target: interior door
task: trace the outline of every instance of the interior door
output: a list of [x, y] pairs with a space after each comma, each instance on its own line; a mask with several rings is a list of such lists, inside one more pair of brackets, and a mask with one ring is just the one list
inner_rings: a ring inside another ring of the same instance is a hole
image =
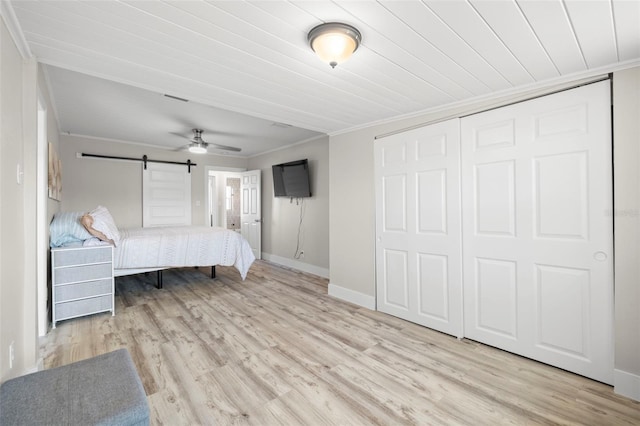
[[261, 170], [254, 170], [241, 173], [241, 191], [242, 195], [241, 206], [241, 232], [243, 236], [249, 243], [256, 259], [261, 259], [261, 226], [262, 222], [261, 215]]
[[611, 134], [609, 82], [606, 81], [466, 117], [461, 120], [463, 204], [463, 217], [465, 336], [525, 356], [607, 383], [613, 382], [613, 251]]
[[376, 217], [377, 310], [459, 337], [462, 337], [462, 284], [460, 212], [459, 151], [459, 120], [455, 119], [379, 139], [375, 142]]
[[186, 166], [182, 165], [148, 162], [143, 170], [143, 227], [191, 225], [191, 174]]

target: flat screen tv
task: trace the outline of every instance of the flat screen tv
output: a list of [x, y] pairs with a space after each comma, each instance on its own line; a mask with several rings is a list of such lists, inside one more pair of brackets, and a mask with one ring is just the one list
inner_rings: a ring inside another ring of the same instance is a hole
[[274, 165], [272, 167], [274, 187], [274, 197], [287, 197], [294, 198], [311, 197], [311, 193], [309, 175], [309, 168], [307, 159]]

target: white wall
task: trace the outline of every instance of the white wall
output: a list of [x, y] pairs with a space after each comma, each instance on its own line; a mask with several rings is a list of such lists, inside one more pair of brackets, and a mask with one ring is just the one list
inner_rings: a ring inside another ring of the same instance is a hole
[[[394, 121], [334, 136], [330, 140], [330, 294], [370, 308], [375, 306], [375, 208], [373, 145], [375, 137], [456, 116], [461, 116], [543, 94], [571, 85], [564, 83], [557, 86], [508, 96], [497, 97], [461, 107], [449, 108], [407, 119]], [[630, 387], [635, 389], [635, 398], [640, 399], [640, 294], [638, 282], [640, 274], [640, 196], [638, 167], [640, 163], [639, 133], [638, 126], [640, 121], [638, 79], [639, 67], [631, 70], [614, 73], [614, 106], [616, 113], [614, 139], [615, 163], [614, 167], [615, 193], [615, 212], [628, 212], [617, 216], [615, 221], [616, 255], [616, 327], [616, 368], [631, 375], [624, 376]]]
[[60, 155], [62, 162], [63, 189], [62, 202], [62, 211], [88, 211], [100, 204], [108, 208], [119, 228], [142, 227], [142, 163], [138, 162], [83, 158], [77, 158], [76, 153], [82, 153], [141, 158], [146, 154], [149, 159], [171, 161], [183, 161], [190, 160], [198, 165], [192, 168], [192, 225], [203, 225], [205, 217], [205, 166], [217, 166], [247, 168], [247, 160], [243, 158], [211, 155], [198, 155], [185, 152], [176, 152], [137, 145], [113, 142], [74, 136], [62, 135], [60, 139]]
[[[248, 165], [250, 170], [260, 169], [262, 182], [262, 209], [263, 213], [262, 238], [263, 259], [322, 276], [329, 277], [329, 153], [328, 137], [322, 137], [308, 142], [292, 146], [287, 148], [251, 158]], [[303, 206], [291, 202], [288, 198], [274, 197], [273, 188], [272, 165], [292, 161], [305, 159], [309, 159], [310, 179], [312, 197], [304, 199]], [[304, 252], [304, 258], [294, 259], [298, 237], [298, 228], [301, 207], [305, 209], [301, 233], [301, 248]]]
[[640, 67], [615, 73], [613, 81], [614, 116], [614, 170], [615, 282], [615, 374], [616, 391], [640, 401], [640, 169]]
[[[24, 60], [11, 37], [3, 16], [0, 20], [0, 382], [35, 368], [37, 355], [37, 327], [35, 267], [35, 189], [36, 133], [32, 127], [36, 121], [37, 66], [33, 60]], [[12, 370], [9, 367], [9, 346], [13, 341], [15, 357]], [[25, 172], [20, 184], [17, 179], [17, 166]]]

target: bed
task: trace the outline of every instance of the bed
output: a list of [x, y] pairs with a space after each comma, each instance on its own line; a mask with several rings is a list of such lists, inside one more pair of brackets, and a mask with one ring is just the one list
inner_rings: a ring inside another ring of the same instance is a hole
[[114, 275], [119, 276], [164, 269], [174, 267], [192, 267], [223, 265], [228, 266], [235, 266], [244, 281], [251, 265], [255, 258], [247, 241], [237, 232], [222, 228], [195, 226], [181, 226], [179, 227], [162, 227], [127, 229], [120, 230], [120, 242], [114, 249]]
[[212, 277], [215, 277], [215, 265], [234, 266], [244, 280], [255, 258], [247, 241], [237, 232], [223, 228], [195, 226], [160, 227], [125, 229], [118, 229], [106, 207], [99, 206], [88, 213], [76, 212], [56, 214], [50, 226], [50, 244], [52, 248], [70, 245], [96, 246], [110, 244], [114, 246], [114, 276], [121, 276], [158, 271], [158, 288], [162, 288], [162, 271], [173, 267], [212, 267]]

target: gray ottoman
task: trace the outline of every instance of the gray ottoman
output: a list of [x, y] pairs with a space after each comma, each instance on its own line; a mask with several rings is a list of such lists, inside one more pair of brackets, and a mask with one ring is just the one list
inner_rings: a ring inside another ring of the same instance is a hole
[[143, 387], [127, 349], [119, 350], [67, 365], [19, 377], [5, 382], [0, 388], [0, 425], [35, 425], [44, 424], [67, 425], [149, 425], [149, 408]]

